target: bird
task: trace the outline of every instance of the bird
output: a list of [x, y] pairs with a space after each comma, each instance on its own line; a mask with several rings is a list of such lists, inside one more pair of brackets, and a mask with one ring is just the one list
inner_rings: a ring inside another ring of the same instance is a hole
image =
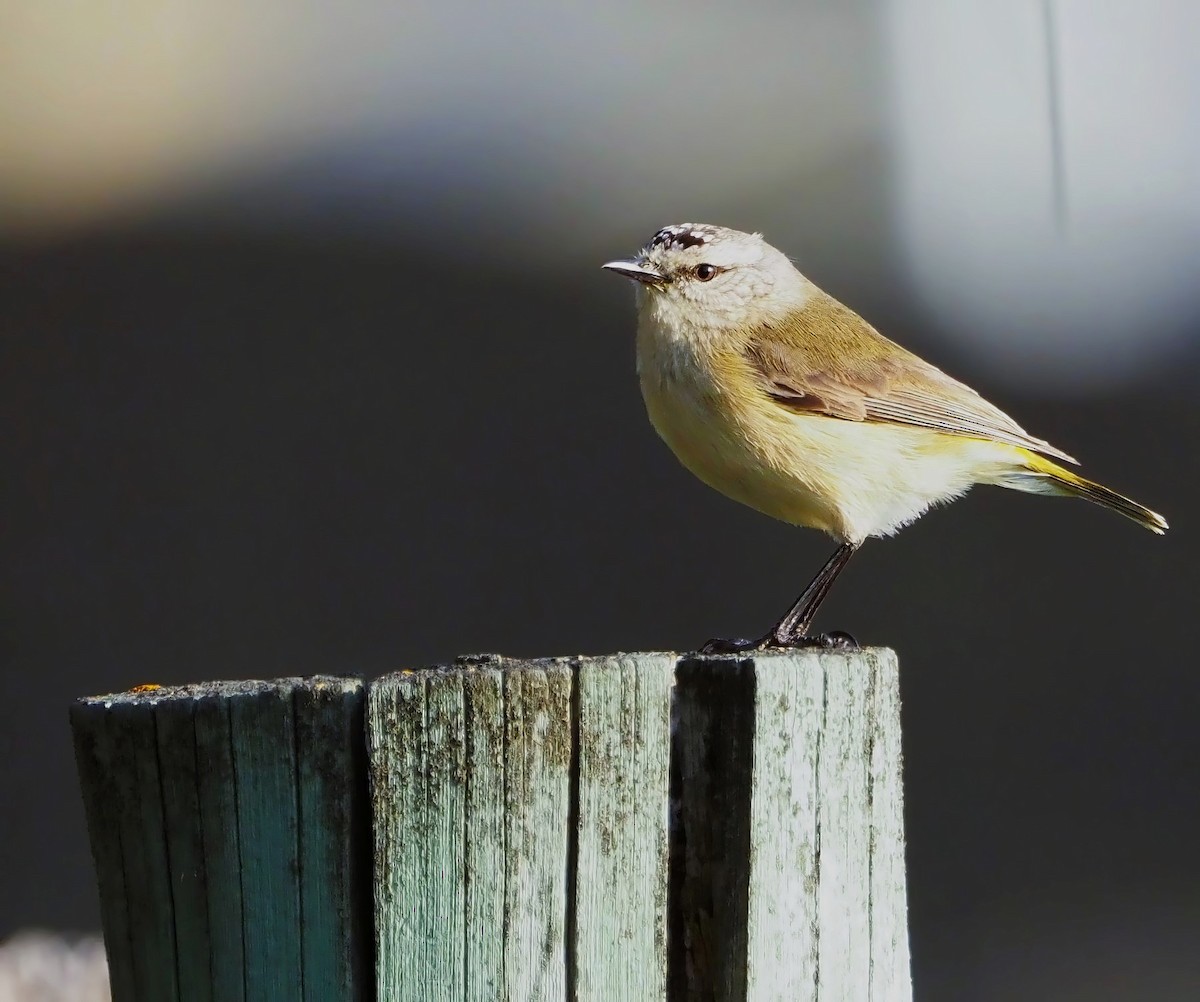
[[1169, 527], [1162, 515], [1066, 468], [1078, 462], [1069, 454], [1028, 432], [974, 390], [879, 333], [870, 323], [812, 282], [761, 235], [710, 224], [684, 223], [662, 227], [633, 258], [609, 261], [601, 267], [635, 282], [638, 289], [636, 348], [638, 380], [650, 422], [684, 467], [715, 490], [777, 520], [825, 532], [839, 547], [775, 625], [759, 639], [712, 639], [699, 649], [703, 653], [730, 653], [778, 648], [858, 646], [848, 633], [810, 634], [816, 612], [849, 560], [867, 539], [892, 535], [936, 505], [957, 498], [978, 483], [1036, 494], [1083, 498], [1121, 514], [1158, 535]]

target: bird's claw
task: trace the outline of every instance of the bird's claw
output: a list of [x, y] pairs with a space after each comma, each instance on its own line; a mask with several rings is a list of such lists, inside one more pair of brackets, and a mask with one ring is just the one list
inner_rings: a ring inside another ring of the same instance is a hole
[[810, 641], [814, 641], [813, 646], [828, 650], [843, 650], [852, 651], [859, 650], [860, 646], [854, 637], [846, 631], [832, 631], [813, 637], [804, 639]]

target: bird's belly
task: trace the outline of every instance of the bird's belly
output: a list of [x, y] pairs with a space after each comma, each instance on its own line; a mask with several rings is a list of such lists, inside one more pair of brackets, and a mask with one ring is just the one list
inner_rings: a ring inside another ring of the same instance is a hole
[[822, 495], [786, 467], [773, 462], [770, 453], [756, 447], [753, 437], [736, 415], [716, 399], [700, 394], [644, 387], [644, 396], [651, 423], [685, 468], [706, 484], [734, 500], [780, 520], [836, 533], [836, 515]]
[[974, 483], [990, 479], [990, 470], [1011, 467], [1013, 447], [906, 426], [848, 421], [820, 415], [795, 415], [766, 400], [754, 408], [732, 406], [722, 398], [643, 387], [651, 423], [687, 469], [713, 488], [767, 515], [794, 524], [820, 529], [838, 538], [853, 541], [891, 533], [919, 516], [932, 504], [961, 495]]

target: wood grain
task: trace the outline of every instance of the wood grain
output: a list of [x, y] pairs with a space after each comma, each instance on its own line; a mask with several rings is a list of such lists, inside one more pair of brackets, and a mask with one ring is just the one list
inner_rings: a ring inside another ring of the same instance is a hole
[[739, 659], [695, 658], [681, 662], [678, 674], [676, 743], [680, 774], [681, 821], [672, 846], [683, 858], [678, 914], [673, 917], [682, 941], [672, 983], [679, 998], [747, 1002], [787, 999], [897, 1001], [911, 999], [904, 876], [897, 661], [889, 650], [868, 650], [854, 653], [785, 652]]
[[169, 1002], [179, 1000], [367, 999], [371, 988], [371, 917], [361, 681], [320, 677], [154, 689], [84, 700], [72, 707], [71, 718], [98, 879], [114, 1002]]
[[662, 1000], [666, 976], [667, 814], [669, 783], [669, 699], [675, 657], [667, 655], [631, 655], [608, 658], [511, 661], [482, 656], [462, 665], [389, 675], [372, 686], [368, 710], [375, 819], [380, 998], [510, 1000]]
[[898, 670], [890, 650], [845, 653], [793, 652], [724, 657], [635, 654], [522, 661], [479, 655], [451, 665], [388, 675], [366, 688], [356, 680], [315, 678], [160, 689], [80, 701], [71, 716], [100, 892], [115, 1002], [372, 999], [394, 1002], [601, 1002], [833, 1000], [904, 1002], [911, 998], [906, 921]]

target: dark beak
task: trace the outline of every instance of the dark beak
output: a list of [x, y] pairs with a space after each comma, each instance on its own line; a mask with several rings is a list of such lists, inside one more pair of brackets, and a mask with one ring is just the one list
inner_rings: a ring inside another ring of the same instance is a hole
[[652, 286], [659, 286], [665, 283], [665, 276], [654, 270], [646, 267], [635, 260], [616, 260], [603, 264], [603, 268], [612, 271], [625, 277]]

